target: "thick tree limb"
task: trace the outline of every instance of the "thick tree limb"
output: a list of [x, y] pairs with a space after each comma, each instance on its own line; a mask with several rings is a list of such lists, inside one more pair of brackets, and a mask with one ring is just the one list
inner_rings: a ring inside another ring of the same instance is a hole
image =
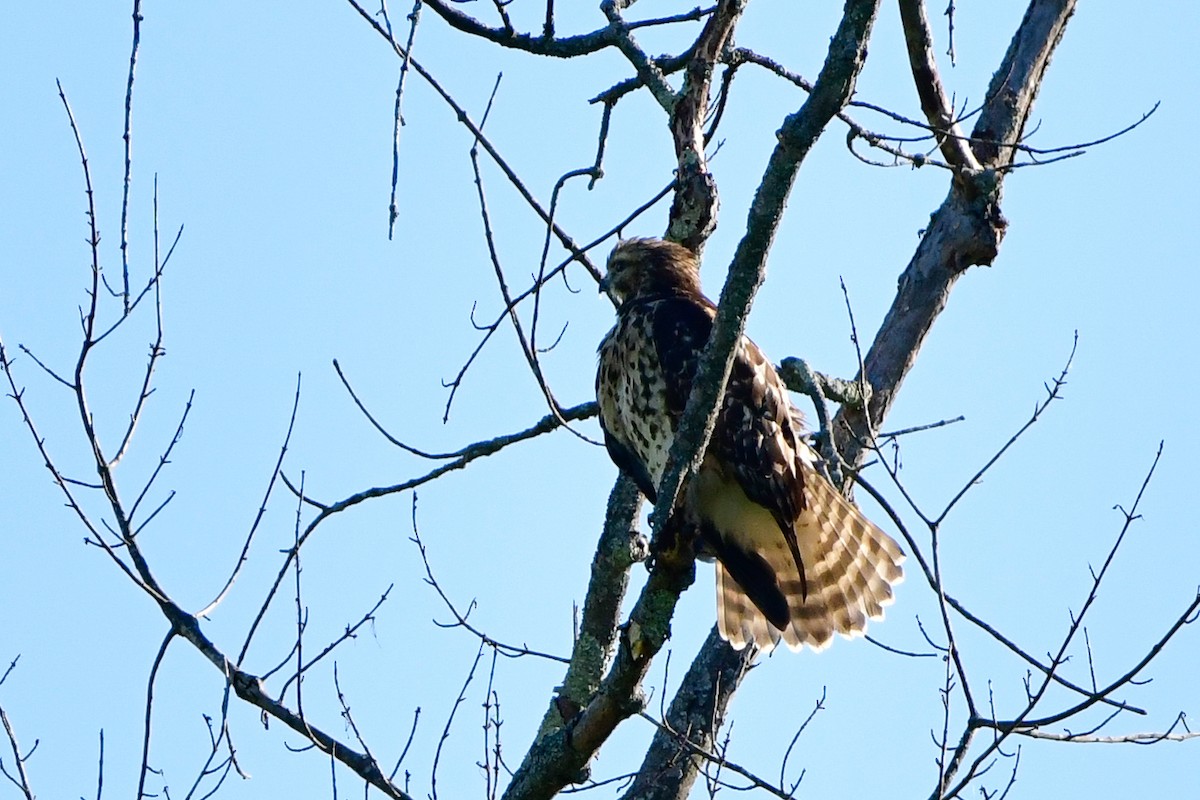
[[797, 112], [788, 116], [777, 133], [778, 143], [771, 156], [749, 212], [746, 231], [735, 253], [733, 271], [744, 261], [761, 262], [765, 260], [779, 225], [800, 165], [831, 119], [844, 108], [853, 94], [856, 78], [866, 60], [866, 44], [880, 3], [867, 0], [847, 0], [841, 25], [832, 39], [826, 60], [807, 100]]
[[955, 117], [954, 110], [941, 82], [933, 49], [932, 33], [923, 0], [900, 0], [899, 7], [912, 72], [923, 112], [938, 139], [938, 146], [949, 164], [968, 170], [978, 170], [980, 166], [963, 135]]
[[631, 565], [645, 558], [645, 541], [635, 528], [643, 499], [632, 480], [620, 474], [609, 496], [605, 525], [592, 563], [591, 576], [578, 632], [567, 673], [539, 729], [538, 738], [562, 727], [598, 690], [604, 674], [611, 664], [620, 620], [621, 605], [628, 587]]
[[686, 800], [702, 765], [703, 759], [690, 753], [686, 743], [679, 741], [683, 737], [705, 752], [712, 752], [728, 706], [753, 658], [753, 647], [737, 651], [723, 641], [714, 627], [682, 681], [667, 713], [668, 729], [660, 729], [656, 734], [633, 783], [622, 800]]
[[1051, 56], [1074, 9], [1074, 0], [1032, 0], [1004, 59], [993, 77], [985, 106], [971, 135], [972, 149], [983, 169], [953, 181], [947, 198], [933, 216], [909, 264], [899, 278], [896, 297], [864, 359], [864, 377], [872, 389], [869, 413], [844, 407], [834, 419], [834, 433], [847, 464], [862, 464], [873, 428], [885, 418], [932, 325], [945, 306], [955, 282], [970, 265], [991, 264], [997, 254], [1007, 226], [999, 207], [1005, 166], [1010, 165]]
[[1076, 0], [1032, 0], [1003, 60], [989, 85], [986, 102], [971, 136], [973, 150], [983, 167], [999, 168], [1011, 165], [1016, 155], [1015, 145], [1020, 142], [1052, 55], [1063, 35], [1067, 24], [1075, 9]]

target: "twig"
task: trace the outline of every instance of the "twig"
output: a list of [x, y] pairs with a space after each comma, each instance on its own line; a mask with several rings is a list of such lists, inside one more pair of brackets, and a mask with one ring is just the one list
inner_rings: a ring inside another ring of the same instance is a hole
[[[564, 416], [564, 411], [556, 399], [546, 379], [531, 340], [526, 336], [506, 281], [496, 248], [476, 150], [472, 148], [471, 159], [483, 223], [485, 241], [503, 300], [527, 363], [541, 391], [551, 413], [565, 429], [580, 439], [596, 445], [600, 444], [573, 429]], [[535, 313], [541, 292], [534, 288]], [[548, 226], [553, 229], [553, 213], [547, 219]], [[535, 287], [540, 287], [544, 273], [535, 282]], [[547, 237], [547, 249], [550, 244]]]
[[[327, 517], [369, 499], [398, 493], [415, 488], [439, 478], [449, 472], [463, 468], [476, 459], [492, 455], [510, 444], [528, 439], [555, 429], [561, 424], [553, 415], [548, 415], [533, 426], [523, 431], [472, 444], [462, 450], [460, 455], [451, 462], [444, 464], [421, 476], [394, 485], [367, 489], [331, 504], [322, 504], [306, 498], [307, 504], [320, 510], [320, 515], [310, 523], [305, 533], [304, 539]], [[576, 421], [593, 416], [597, 413], [596, 403], [592, 401], [562, 410], [562, 417], [569, 421]], [[295, 487], [281, 474], [283, 481], [295, 492]]]
[[611, 118], [615, 102], [605, 102], [603, 106], [601, 121], [598, 137], [597, 151], [593, 167], [593, 174], [588, 186], [589, 191], [593, 189], [595, 185], [603, 176], [603, 161]]
[[[549, 216], [508, 163], [475, 123], [467, 112], [418, 61], [410, 56], [409, 63], [412, 69], [425, 80], [455, 113], [457, 118], [471, 133], [530, 207], [535, 211], [544, 222], [549, 222]], [[559, 225], [554, 225], [555, 234], [566, 250], [570, 251], [599, 280], [598, 271], [587, 261], [585, 253]], [[348, 0], [351, 6], [390, 44], [397, 55], [403, 58], [406, 53], [387, 34], [386, 30], [355, 0]], [[424, 0], [425, 4], [437, 10], [438, 6], [428, 0]]]
[[297, 416], [301, 390], [301, 375], [298, 373], [294, 398], [288, 425], [278, 458], [274, 467], [261, 503], [245, 539], [237, 561], [229, 577], [222, 588], [212, 600], [195, 614], [199, 617], [204, 617], [211, 613], [226, 597], [234, 584], [242, 568], [248, 561], [249, 549], [264, 515], [277, 478], [281, 476], [282, 465], [287, 452]]
[[[1153, 107], [1142, 115], [1140, 119], [1116, 132], [1091, 141], [1050, 148], [1034, 148], [1022, 143], [1017, 146], [1018, 150], [1033, 157], [1040, 155], [1050, 155], [1070, 151], [1065, 157], [1073, 157], [1079, 155], [1087, 148], [1107, 143], [1132, 131], [1147, 121], [1159, 108], [1161, 101], [1156, 101]], [[1040, 164], [1048, 164], [1061, 159], [1041, 160], [1034, 159], [1030, 164], [1014, 164], [1009, 169]]]
[[122, 297], [124, 312], [127, 316], [131, 312], [128, 255], [128, 231], [127, 226], [131, 177], [131, 141], [132, 96], [136, 63], [140, 40], [140, 25], [143, 19], [140, 9], [141, 5], [140, 0], [134, 0], [132, 13], [133, 25], [132, 41], [125, 99], [123, 135], [124, 147], [124, 171], [121, 213], [120, 247], [122, 255], [122, 268], [123, 286]]
[[611, 0], [603, 0], [600, 5], [601, 10], [609, 21], [610, 26], [615, 32], [615, 45], [626, 57], [637, 72], [640, 79], [663, 109], [669, 114], [673, 113], [676, 97], [675, 92], [667, 83], [664, 75], [658, 66], [637, 43], [632, 34], [632, 30], [625, 22], [620, 13], [619, 4]]
[[376, 771], [381, 771], [378, 762], [371, 752], [358, 727], [353, 718], [350, 707], [340, 686], [337, 665], [335, 661], [333, 669], [333, 680], [338, 701], [341, 708], [341, 713], [347, 724], [351, 730], [366, 756]]
[[[516, 32], [502, 7], [507, 4], [496, 0], [495, 5], [501, 9], [502, 27], [489, 27], [458, 10], [453, 0], [424, 0], [426, 4], [454, 28], [460, 31], [495, 43], [505, 47], [535, 54], [566, 58], [583, 56], [615, 45], [615, 32], [610, 25], [588, 33], [555, 38], [552, 23], [548, 33], [546, 23], [538, 34]], [[689, 11], [659, 18], [627, 22], [628, 30], [700, 20], [714, 9], [697, 7]], [[551, 19], [553, 3], [548, 3], [547, 20]]]
[[448, 739], [455, 715], [459, 707], [465, 699], [466, 690], [474, 678], [475, 671], [482, 657], [485, 645], [481, 642], [475, 658], [458, 696], [453, 705], [436, 749], [431, 771], [431, 800], [437, 800], [437, 773], [444, 744]]
[[1110, 736], [1092, 736], [1073, 734], [1068, 732], [1058, 733], [1035, 730], [1020, 731], [1021, 735], [1031, 738], [1074, 743], [1131, 744], [1145, 745], [1154, 744], [1164, 741], [1171, 741], [1180, 742], [1200, 737], [1200, 731], [1179, 733], [1167, 732], [1149, 732], [1125, 734]]
[[893, 654], [914, 658], [925, 658], [938, 657], [944, 654], [937, 652], [920, 652], [905, 650], [890, 646], [886, 644], [869, 634], [863, 638], [873, 645]]
[[[489, 800], [495, 800], [499, 785], [499, 776], [501, 757], [500, 729], [501, 721], [498, 695], [493, 687], [499, 651], [493, 648], [492, 658], [483, 706], [483, 730], [484, 734], [483, 761], [480, 765], [485, 775], [485, 797]], [[490, 734], [494, 727], [495, 733], [495, 743], [490, 742]]]
[[[307, 527], [304, 540], [326, 516], [342, 511], [365, 500], [406, 491], [432, 481], [451, 471], [461, 469], [474, 460], [491, 455], [514, 443], [526, 440], [551, 431], [560, 426], [559, 419], [552, 415], [548, 415], [536, 424], [522, 431], [474, 443], [452, 453], [444, 454], [424, 454], [430, 458], [451, 458], [455, 460], [419, 477], [391, 486], [374, 488], [363, 491], [332, 504], [323, 504], [309, 498], [304, 499], [305, 503], [320, 510], [322, 514]], [[592, 401], [562, 410], [561, 417], [567, 421], [576, 421], [596, 416], [598, 406]], [[298, 493], [296, 488], [282, 472], [280, 477], [293, 493]], [[411, 449], [397, 441], [391, 440], [396, 444]]]
[[139, 773], [137, 798], [146, 797], [145, 790], [146, 777], [152, 770], [149, 764], [152, 726], [151, 724], [154, 698], [154, 687], [158, 671], [166, 654], [168, 647], [177, 634], [173, 627], [165, 635], [154, 659], [147, 681], [141, 761]]
[[[398, 217], [397, 200], [396, 202], [398, 180], [400, 132], [405, 123], [402, 112], [402, 104], [406, 79], [408, 72], [415, 36], [423, 0], [415, 0], [412, 10], [408, 16], [410, 23], [407, 41], [403, 49], [403, 54], [397, 86], [394, 113], [392, 169], [389, 209], [388, 237], [390, 242], [393, 237], [395, 223]], [[385, 23], [388, 38], [395, 48], [399, 49], [394, 39], [391, 23], [387, 11], [386, 0], [381, 0], [381, 10]]]
[[70, 390], [74, 391], [74, 385], [69, 381], [63, 378], [38, 358], [28, 347], [23, 344], [18, 344], [18, 348], [30, 358], [39, 367], [50, 377]]
[[300, 543], [301, 520], [303, 507], [305, 473], [301, 472], [299, 491], [297, 499], [293, 532], [293, 544], [291, 550], [292, 571], [294, 578], [295, 623], [296, 633], [293, 648], [296, 660], [296, 669], [294, 675], [296, 687], [296, 713], [306, 725], [303, 703], [303, 684], [302, 675], [304, 666], [303, 655], [303, 637], [307, 624], [307, 613], [302, 603]]
[[[1079, 694], [1110, 706], [1141, 715], [1147, 714], [1144, 709], [1095, 693], [1068, 680], [1034, 657], [997, 629], [972, 612], [951, 594], [947, 593], [944, 600], [955, 612], [1043, 674], [1050, 674], [1056, 683]], [[852, 473], [857, 484], [869, 493], [886, 513], [900, 532], [913, 556], [917, 561], [928, 584], [936, 592], [934, 576], [921, 550], [894, 509], [885, 497], [858, 473]], [[924, 518], [928, 525], [929, 520]]]
[[[299, 666], [296, 671], [279, 690], [278, 695], [281, 699], [285, 696], [288, 688], [292, 682], [300, 680], [304, 674], [343, 643], [357, 637], [358, 630], [368, 623], [373, 623], [376, 619], [375, 615], [387, 599], [395, 584], [390, 584], [373, 606], [355, 624], [346, 626], [342, 634], [333, 640], [318, 654]], [[267, 680], [272, 674], [286, 665], [286, 660], [261, 676], [262, 680]], [[293, 653], [297, 649], [293, 646]]]
[[18, 654], [7, 667], [2, 675], [0, 675], [0, 685], [1, 687], [15, 668], [21, 656]]
[[[160, 259], [158, 213], [158, 182], [156, 173], [154, 181], [153, 212], [154, 275], [151, 279], [155, 294], [156, 328], [156, 339], [151, 344], [147, 365], [141, 388], [125, 434], [109, 464], [110, 469], [120, 461], [129, 446], [146, 402], [152, 392], [151, 385], [153, 374], [158, 361], [166, 353], [162, 346], [164, 336], [161, 295], [161, 284], [163, 263]], [[128, 294], [125, 301], [128, 305]]]
[[414, 712], [413, 721], [408, 738], [394, 767], [388, 777], [389, 781], [394, 780], [395, 776], [404, 760], [414, 739], [418, 724], [421, 711], [420, 707], [417, 707]]
[[[707, 750], [697, 745], [687, 737], [676, 731], [672, 731], [662, 723], [644, 712], [640, 712], [639, 716], [659, 728], [666, 730], [675, 737], [680, 747], [692, 755], [699, 757], [723, 770], [733, 772], [749, 781], [752, 787], [761, 789], [783, 800], [794, 800], [793, 795], [781, 787], [777, 786], [762, 778], [743, 766], [729, 760], [722, 755]], [[726, 783], [718, 781], [720, 785], [735, 788]]]
[[547, 224], [541, 256], [539, 260], [539, 271], [533, 282], [533, 308], [530, 327], [529, 342], [530, 351], [536, 356], [539, 351], [536, 341], [540, 311], [542, 290], [546, 282], [547, 264], [551, 243], [553, 224], [561, 191], [568, 180], [577, 177], [590, 177], [589, 187], [602, 176], [596, 166], [569, 171], [561, 176], [556, 182], [551, 194], [550, 219]]
[[[818, 713], [825, 708], [824, 704], [827, 696], [827, 687], [823, 686], [821, 696], [816, 702], [812, 710], [800, 725], [790, 742], [781, 761], [780, 770], [779, 787], [787, 786], [786, 776], [787, 764], [791, 754], [800, 737]], [[803, 777], [802, 769], [801, 776], [790, 788], [789, 795], [794, 793]]]
[[22, 756], [15, 731], [4, 709], [0, 706], [0, 723], [4, 728], [13, 754], [17, 776], [11, 775], [0, 759], [0, 772], [20, 790], [27, 800], [36, 800], [25, 769], [25, 762], [37, 747], [36, 740], [32, 751]]
[[1045, 386], [1047, 392], [1045, 399], [1036, 405], [1032, 415], [1009, 439], [964, 485], [952, 498], [933, 522], [938, 525], [943, 521], [954, 507], [969, 490], [978, 483], [983, 476], [1022, 436], [1025, 432], [1037, 422], [1045, 411], [1053, 402], [1061, 397], [1061, 390], [1066, 384], [1066, 379], [1071, 367], [1078, 345], [1078, 331], [1076, 331], [1073, 338], [1072, 348], [1065, 364], [1057, 377], [1049, 384]]
[[955, 4], [955, 0], [949, 0], [944, 14], [947, 18], [948, 38], [948, 46], [946, 54], [950, 59], [952, 66], [956, 66], [956, 57], [954, 33], [955, 33], [955, 26], [954, 22], [956, 9]]
[[624, 783], [619, 789], [624, 790], [636, 778], [638, 773], [626, 773], [597, 781], [589, 777], [585, 784], [565, 787], [560, 793], [563, 794], [573, 794], [586, 792], [598, 788], [616, 783]]
[[[101, 547], [105, 552], [135, 585], [154, 596], [154, 592], [118, 555], [112, 546], [106, 540], [83, 509], [69, 486], [80, 483], [65, 478], [57, 468], [46, 447], [45, 440], [40, 434], [24, 401], [24, 390], [17, 388], [11, 360], [6, 357], [3, 343], [0, 339], [0, 366], [3, 370], [11, 391], [9, 395], [17, 404], [26, 427], [30, 433], [46, 468], [50, 471], [53, 480], [63, 493], [69, 507], [76, 515], [92, 537], [89, 541]], [[84, 488], [104, 488], [97, 485], [83, 484]]]
[[[1023, 729], [1034, 728], [1054, 723], [1078, 713], [1097, 702], [1089, 698], [1072, 708], [1046, 718], [1035, 720], [1029, 719], [1051, 685], [1054, 672], [1065, 662], [1066, 653], [1098, 595], [1100, 586], [1133, 522], [1138, 518], [1137, 509], [1152, 478], [1162, 453], [1162, 443], [1159, 448], [1130, 509], [1122, 511], [1125, 521], [1101, 568], [1095, 572], [1091, 587], [1078, 613], [1074, 616], [1062, 641], [1050, 664], [1050, 671], [1045, 675], [1020, 714], [1012, 721], [996, 722], [980, 719], [973, 713], [971, 718], [978, 726], [995, 727], [1000, 734], [989, 743], [967, 768], [965, 774], [946, 795], [951, 797], [963, 790], [981, 771], [983, 764], [1000, 746], [1008, 736]], [[1199, 594], [1164, 637], [1135, 668], [1101, 692], [1101, 696], [1105, 696], [1133, 679], [1139, 671], [1155, 657], [1200, 605]], [[960, 759], [967, 749], [961, 746], [955, 756]], [[948, 781], [955, 776], [951, 771], [947, 776]]]
[[148, 494], [161, 472], [170, 461], [170, 455], [181, 439], [185, 425], [194, 401], [195, 391], [191, 390], [173, 437], [164, 451], [159, 457], [158, 462], [129, 510], [127, 524], [131, 526], [139, 508], [142, 502]]
[[98, 762], [97, 785], [96, 800], [101, 800], [103, 788], [104, 766], [104, 732], [102, 727], [99, 732], [99, 749]]
[[[442, 421], [448, 420], [451, 406], [467, 372], [490, 339], [509, 316], [511, 310], [506, 306], [490, 324], [475, 327], [486, 332], [451, 382], [443, 381], [443, 385], [451, 389], [446, 404]], [[652, 197], [640, 205], [614, 226], [581, 248], [583, 252], [588, 252], [617, 234], [633, 221], [652, 208], [672, 191], [676, 183], [672, 181]], [[544, 275], [547, 281], [559, 275], [565, 276], [566, 267], [578, 260], [573, 254]], [[513, 302], [518, 305], [533, 295], [539, 289], [538, 285], [534, 285], [521, 293], [513, 296]], [[581, 262], [595, 281], [599, 282], [601, 275], [587, 263]]]
[[[412, 502], [412, 519], [413, 535], [411, 539], [417, 547], [426, 573], [426, 581], [437, 593], [455, 619], [455, 623], [440, 623], [435, 621], [436, 626], [445, 628], [462, 627], [480, 639], [481, 645], [486, 645], [508, 657], [533, 656], [568, 664], [569, 660], [560, 656], [534, 650], [524, 646], [514, 646], [497, 641], [476, 628], [468, 622], [469, 609], [467, 614], [460, 613], [448, 597], [435, 577], [428, 556], [428, 552], [420, 535], [416, 520], [417, 496], [414, 491]], [[470, 608], [474, 608], [473, 601]]]
[[880, 441], [884, 441], [915, 433], [922, 432], [942, 427], [959, 422], [965, 421], [965, 416], [961, 415], [956, 417], [945, 419], [935, 422], [889, 431], [878, 433], [877, 437]]
[[[200, 791], [205, 779], [215, 776], [214, 784], [198, 800], [207, 800], [215, 795], [228, 777], [231, 771], [236, 771], [244, 779], [250, 778], [241, 768], [236, 759], [236, 753], [229, 733], [228, 716], [229, 687], [227, 681], [222, 693], [221, 716], [214, 733], [213, 719], [205, 713], [204, 720], [210, 743], [210, 749], [205, 761], [198, 771], [184, 800], [191, 800]], [[228, 752], [221, 757], [222, 744]]]
[[[931, 141], [934, 137], [932, 131], [919, 137], [909, 138], [883, 135], [868, 129], [856, 121], [844, 109], [835, 114], [847, 127], [847, 142], [851, 153], [860, 160], [875, 166], [894, 166], [902, 162], [909, 163], [916, 167], [929, 165], [950, 169], [949, 165], [920, 154], [911, 154], [899, 148], [888, 145], [888, 141], [900, 143]], [[792, 83], [806, 92], [812, 93], [813, 85], [802, 76], [787, 69], [774, 60], [747, 49], [738, 47], [731, 50], [724, 60], [733, 70], [747, 63], [761, 67]], [[851, 100], [845, 106], [861, 108], [877, 112], [895, 121], [929, 131], [928, 124], [904, 116], [874, 104], [859, 100]], [[858, 139], [865, 141], [870, 147], [881, 150], [893, 156], [894, 161], [891, 165], [866, 159], [853, 149], [853, 142]]]

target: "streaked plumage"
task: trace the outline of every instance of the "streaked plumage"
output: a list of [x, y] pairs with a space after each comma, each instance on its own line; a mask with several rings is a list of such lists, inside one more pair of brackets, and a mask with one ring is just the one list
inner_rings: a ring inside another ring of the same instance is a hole
[[[806, 644], [818, 651], [829, 644], [834, 633], [859, 636], [892, 600], [892, 585], [902, 580], [903, 553], [890, 537], [871, 523], [830, 484], [816, 466], [816, 456], [803, 440], [803, 415], [792, 404], [775, 368], [751, 340], [741, 339], [720, 412], [700, 470], [681, 493], [676, 509], [684, 524], [700, 532], [699, 551], [716, 557], [718, 624], [721, 635], [739, 650], [751, 642], [768, 651], [782, 638], [794, 650]], [[597, 392], [602, 430], [611, 457], [652, 502], [715, 315], [715, 305], [702, 294], [695, 255], [679, 245], [656, 239], [631, 239], [620, 242], [610, 256], [602, 285], [619, 304], [617, 323], [600, 344]]]

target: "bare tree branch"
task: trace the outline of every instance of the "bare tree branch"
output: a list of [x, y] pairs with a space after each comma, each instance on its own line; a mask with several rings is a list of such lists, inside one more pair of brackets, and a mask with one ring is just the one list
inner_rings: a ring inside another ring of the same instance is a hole
[[[555, 38], [553, 34], [552, 15], [552, 4], [547, 9], [547, 22], [541, 35], [515, 32], [510, 23], [498, 28], [489, 27], [457, 9], [452, 3], [445, 0], [424, 0], [426, 4], [445, 21], [459, 31], [494, 42], [505, 47], [540, 55], [562, 58], [569, 58], [590, 54], [608, 47], [616, 46], [617, 30], [612, 25], [584, 34]], [[625, 23], [627, 30], [699, 20], [713, 11], [711, 7], [706, 9], [698, 7], [688, 12], [661, 18]]]
[[[24, 796], [28, 800], [35, 800], [35, 796], [25, 769], [25, 763], [32, 751], [22, 755], [15, 731], [4, 709], [0, 706], [0, 722], [3, 726], [10, 745], [14, 760], [14, 768], [17, 774], [13, 776], [3, 764], [4, 760], [0, 759], [0, 771]], [[37, 743], [33, 746], [36, 750]]]
[[120, 246], [122, 257], [122, 272], [123, 286], [121, 294], [125, 315], [130, 313], [130, 284], [128, 254], [128, 216], [132, 161], [131, 153], [132, 143], [131, 131], [132, 111], [132, 96], [136, 63], [140, 41], [140, 27], [143, 20], [140, 0], [134, 0], [132, 13], [133, 31], [125, 98], [125, 109], [123, 134], [124, 150], [124, 174], [121, 213]]
[[[396, 198], [399, 173], [399, 153], [400, 131], [404, 124], [402, 108], [405, 84], [408, 72], [416, 31], [419, 21], [423, 0], [414, 0], [413, 8], [408, 17], [410, 24], [406, 43], [402, 49], [404, 54], [402, 60], [397, 85], [394, 111], [391, 191], [389, 207], [388, 239], [392, 240], [395, 224], [399, 215]], [[385, 0], [381, 0], [381, 10], [388, 37], [394, 48], [400, 48], [395, 40]]]
[[726, 710], [756, 654], [753, 648], [735, 650], [722, 640], [714, 626], [684, 677], [661, 726], [657, 730], [633, 782], [622, 800], [682, 800], [689, 795], [700, 770], [692, 748], [705, 753], [711, 753]]
[[407, 59], [413, 70], [425, 80], [455, 113], [457, 118], [472, 134], [530, 206], [546, 224], [551, 225], [556, 236], [567, 250], [599, 281], [599, 271], [587, 260], [585, 251], [577, 245], [573, 239], [557, 225], [553, 224], [549, 214], [533, 196], [513, 169], [473, 121], [468, 113], [438, 81], [415, 59], [406, 55], [404, 50], [389, 37], [383, 26], [378, 22], [355, 0], [349, 0], [351, 6], [386, 40], [399, 57]]
[[1024, 17], [987, 91], [985, 104], [971, 136], [976, 156], [983, 167], [998, 168], [1012, 163], [1049, 63], [1076, 5], [1075, 0], [1031, 0]]
[[[983, 169], [952, 182], [948, 197], [932, 216], [915, 254], [900, 277], [897, 295], [865, 357], [865, 377], [873, 392], [868, 411], [843, 408], [834, 420], [834, 434], [848, 464], [860, 464], [871, 432], [885, 418], [905, 377], [914, 365], [924, 339], [948, 301], [953, 286], [969, 266], [993, 263], [1008, 225], [999, 208], [1003, 174], [995, 170], [1012, 161], [1014, 148], [976, 144], [973, 149]], [[1074, 0], [1033, 0], [988, 90], [988, 100], [971, 137], [1017, 144], [1040, 87], [1044, 71], [1074, 9]]]
[[932, 32], [926, 12], [924, 0], [900, 0], [900, 13], [907, 46], [910, 64], [922, 109], [933, 131], [939, 135], [939, 146], [948, 163], [969, 171], [980, 170], [980, 165], [961, 133], [951, 104], [942, 85], [933, 50]]
[[677, 162], [676, 187], [666, 238], [679, 242], [698, 254], [716, 226], [718, 207], [717, 185], [708, 168], [705, 147], [707, 140], [703, 127], [709, 111], [709, 101], [713, 72], [732, 39], [734, 30], [745, 8], [746, 0], [720, 0], [715, 12], [710, 16], [691, 53], [686, 69], [683, 87], [668, 109]]

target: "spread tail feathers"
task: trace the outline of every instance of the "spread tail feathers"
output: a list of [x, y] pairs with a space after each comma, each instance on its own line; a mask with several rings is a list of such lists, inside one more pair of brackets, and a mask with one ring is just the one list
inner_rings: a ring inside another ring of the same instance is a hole
[[829, 645], [835, 632], [850, 638], [864, 633], [869, 620], [883, 617], [883, 608], [893, 601], [892, 587], [904, 578], [900, 565], [905, 557], [896, 542], [870, 522], [810, 465], [804, 464], [804, 487], [807, 503], [795, 526], [805, 572], [803, 581], [794, 558], [780, 536], [778, 546], [763, 546], [760, 539], [755, 550], [773, 572], [780, 592], [787, 600], [789, 619], [782, 629], [760, 610], [721, 562], [716, 565], [719, 634], [738, 650], [752, 642], [765, 651], [771, 651], [781, 638], [793, 651], [807, 645], [818, 652]]

